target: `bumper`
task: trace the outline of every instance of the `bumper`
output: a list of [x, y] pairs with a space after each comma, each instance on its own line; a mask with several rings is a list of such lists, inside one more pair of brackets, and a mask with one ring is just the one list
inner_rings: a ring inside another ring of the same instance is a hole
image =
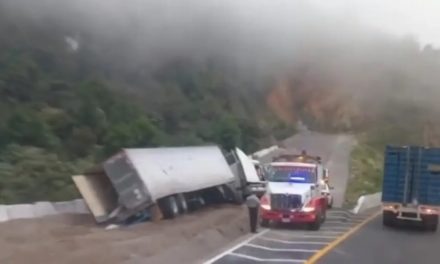
[[261, 219], [275, 222], [288, 223], [311, 223], [315, 221], [316, 220], [316, 216], [315, 212], [305, 213], [307, 212], [284, 212], [268, 210], [263, 210], [265, 209], [260, 208], [261, 213], [260, 214]]

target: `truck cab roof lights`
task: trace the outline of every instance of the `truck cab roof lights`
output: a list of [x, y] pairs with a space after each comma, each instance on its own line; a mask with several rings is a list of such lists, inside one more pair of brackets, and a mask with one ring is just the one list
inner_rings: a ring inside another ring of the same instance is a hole
[[276, 157], [273, 157], [272, 161], [275, 162], [279, 161], [290, 162], [299, 162], [316, 163], [321, 164], [321, 157], [317, 156], [304, 155], [300, 154], [301, 155], [295, 154], [284, 154]]

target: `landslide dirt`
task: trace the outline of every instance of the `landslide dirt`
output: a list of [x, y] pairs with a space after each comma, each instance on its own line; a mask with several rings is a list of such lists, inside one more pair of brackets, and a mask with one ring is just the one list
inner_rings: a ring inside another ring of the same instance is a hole
[[125, 264], [150, 263], [196, 263], [241, 236], [249, 232], [248, 221], [245, 208], [232, 205], [225, 205], [206, 209], [171, 220], [164, 220], [157, 223], [149, 222], [113, 230], [106, 230], [96, 226], [93, 219], [86, 215], [68, 215], [47, 217], [39, 219], [17, 220], [0, 224], [0, 263], [14, 264], [29, 263], [35, 264], [40, 263], [64, 263], [68, 264], [89, 263], [104, 264], [121, 263]]

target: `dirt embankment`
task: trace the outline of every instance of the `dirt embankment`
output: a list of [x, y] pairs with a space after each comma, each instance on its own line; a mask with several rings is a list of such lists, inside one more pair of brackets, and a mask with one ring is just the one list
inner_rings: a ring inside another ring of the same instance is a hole
[[58, 216], [29, 220], [17, 220], [0, 224], [0, 263], [10, 264], [35, 263], [97, 263], [109, 264], [116, 263], [132, 264], [143, 263], [195, 263], [248, 232], [246, 212], [243, 207], [227, 205], [214, 208], [210, 208], [172, 220], [167, 220], [156, 223], [144, 223], [130, 227], [114, 230], [105, 230], [96, 226], [91, 218], [87, 216], [70, 215]]

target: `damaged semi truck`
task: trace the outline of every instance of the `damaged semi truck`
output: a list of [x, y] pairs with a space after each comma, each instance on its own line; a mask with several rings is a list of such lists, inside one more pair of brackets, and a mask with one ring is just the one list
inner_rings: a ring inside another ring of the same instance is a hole
[[[208, 146], [178, 147], [170, 147], [135, 149], [124, 149], [99, 165], [87, 171], [82, 175], [72, 176], [74, 182], [96, 220], [97, 223], [122, 222], [142, 212], [151, 212], [150, 208], [158, 208], [164, 218], [172, 218], [196, 209], [207, 204], [230, 202], [241, 204], [245, 195], [241, 181], [243, 174], [233, 173], [220, 148], [214, 145]], [[244, 163], [251, 163], [251, 160], [244, 159]]]

